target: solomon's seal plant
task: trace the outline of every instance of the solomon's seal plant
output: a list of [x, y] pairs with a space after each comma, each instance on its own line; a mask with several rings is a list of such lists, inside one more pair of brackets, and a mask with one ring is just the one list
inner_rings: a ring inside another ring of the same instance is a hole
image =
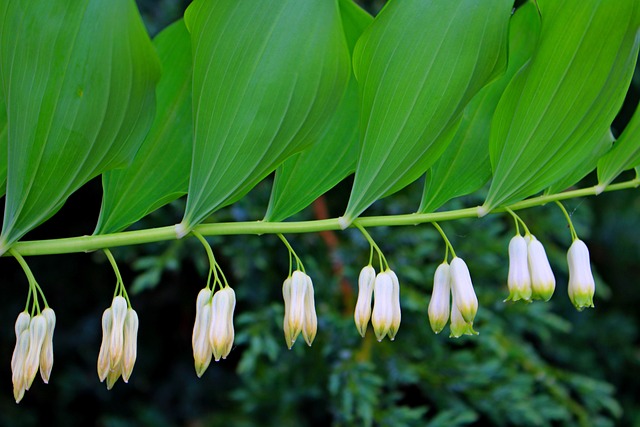
[[[637, 1], [567, 0], [526, 1], [515, 9], [513, 0], [390, 0], [375, 19], [350, 0], [252, 2], [233, 0], [193, 0], [183, 17], [150, 40], [133, 0], [6, 0], [0, 7], [0, 186], [5, 197], [0, 254], [14, 257], [24, 270], [29, 284], [26, 307], [14, 324], [16, 343], [11, 362], [14, 397], [18, 403], [33, 384], [38, 368], [45, 384], [52, 374], [56, 318], [24, 257], [104, 250], [117, 278], [112, 302], [102, 315], [102, 339], [97, 362], [98, 377], [111, 389], [119, 378], [129, 382], [136, 359], [139, 321], [110, 248], [180, 239], [199, 239], [209, 260], [207, 283], [194, 297], [192, 347], [196, 376], [201, 377], [212, 362], [226, 359], [234, 347], [236, 298], [207, 238], [211, 236], [278, 235], [289, 252], [289, 270], [282, 285], [284, 340], [290, 350], [301, 334], [310, 347], [322, 325], [322, 304], [316, 309], [312, 265], [308, 272], [284, 235], [358, 229], [369, 245], [369, 260], [357, 279], [357, 298], [347, 309], [365, 343], [369, 321], [377, 341], [397, 338], [408, 277], [399, 259], [391, 265], [367, 229], [432, 224], [444, 239], [445, 255], [434, 276], [431, 299], [423, 314], [437, 334], [450, 322], [450, 337], [473, 335], [479, 304], [467, 263], [457, 255], [439, 223], [496, 214], [514, 218], [516, 231], [508, 247], [507, 301], [549, 301], [557, 284], [544, 247], [515, 212], [557, 202], [570, 225], [572, 242], [567, 254], [569, 272], [568, 295], [578, 310], [594, 306], [595, 283], [586, 244], [579, 239], [568, 214], [558, 201], [639, 187], [639, 177], [614, 182], [622, 172], [640, 167], [640, 108], [614, 144], [611, 126], [633, 78], [640, 42], [640, 7]], [[44, 240], [24, 240], [25, 235], [55, 214], [76, 190], [99, 175], [105, 192], [93, 235]], [[250, 190], [273, 174], [271, 196], [263, 216], [240, 222], [214, 222], [211, 214], [242, 199]], [[303, 221], [285, 221], [353, 173], [353, 185], [340, 217]], [[423, 177], [427, 176], [417, 211], [368, 217], [365, 210]], [[180, 223], [128, 230], [131, 225], [182, 196], [187, 198]], [[474, 193], [483, 198], [482, 205], [448, 209], [448, 200]], [[580, 188], [581, 179], [595, 170], [598, 184]]]

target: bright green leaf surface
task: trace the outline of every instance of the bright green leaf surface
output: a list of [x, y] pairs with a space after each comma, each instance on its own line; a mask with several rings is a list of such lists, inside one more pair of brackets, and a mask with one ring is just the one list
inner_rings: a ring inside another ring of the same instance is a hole
[[6, 97], [9, 128], [9, 146], [6, 201], [0, 253], [6, 251], [10, 245], [59, 209], [70, 194], [90, 179], [110, 169], [126, 165], [133, 157], [153, 120], [155, 100], [155, 84], [159, 76], [159, 64], [134, 2], [130, 0], [87, 0], [70, 2], [66, 0], [31, 0], [26, 1], [5, 1], [0, 8], [0, 76]]
[[190, 38], [182, 19], [163, 31], [153, 40], [161, 62], [163, 73], [156, 90], [157, 96], [156, 116], [150, 131], [131, 165], [127, 168], [110, 171], [103, 175], [103, 183], [104, 193], [102, 207], [95, 234], [110, 233], [120, 231], [149, 213], [187, 193], [192, 148], [191, 80], [192, 70], [191, 43]]
[[575, 0], [561, 2], [548, 0], [539, 2], [542, 18], [541, 41], [527, 69], [517, 75], [508, 86], [497, 108], [493, 123], [490, 146], [494, 177], [484, 208], [488, 211], [500, 205], [515, 202], [540, 191], [570, 174], [598, 151], [595, 147], [600, 144], [621, 104], [632, 74], [638, 47], [636, 37], [640, 23], [640, 5], [637, 1]]
[[[277, 169], [268, 209], [264, 221], [281, 221], [303, 209], [354, 171], [359, 151], [358, 126], [358, 85], [352, 75], [348, 88], [318, 141], [311, 147], [303, 152], [288, 159]], [[374, 19], [351, 0], [339, 0], [340, 10], [347, 43], [351, 52], [362, 32]]]
[[634, 168], [640, 164], [640, 105], [636, 110], [631, 120], [618, 139], [615, 143], [613, 149], [598, 162], [598, 179], [599, 185], [605, 186], [612, 182], [619, 174], [625, 170]]
[[518, 9], [510, 21], [509, 32], [509, 59], [506, 73], [480, 91], [465, 108], [459, 128], [444, 152], [429, 171], [419, 212], [432, 212], [451, 198], [472, 193], [484, 185], [491, 177], [491, 166], [489, 156], [489, 143], [491, 123], [495, 109], [506, 87], [515, 74], [531, 58], [539, 35], [540, 21], [537, 9], [533, 3], [528, 3]]
[[360, 134], [363, 145], [357, 167], [353, 189], [342, 223], [345, 227], [381, 196], [397, 191], [415, 180], [433, 164], [452, 137], [463, 109], [473, 96], [506, 66], [506, 47], [508, 23], [513, 2], [509, 0], [477, 1], [397, 0], [389, 2], [359, 40], [354, 53], [354, 70], [360, 86], [361, 100]]
[[7, 160], [8, 152], [7, 123], [6, 106], [5, 108], [4, 98], [1, 85], [0, 86], [0, 196], [4, 195], [6, 188]]
[[337, 0], [305, 2], [286, 0], [260, 3], [231, 0], [212, 1], [196, 0], [185, 13], [185, 21], [191, 34], [194, 57], [193, 96], [194, 128], [194, 151], [186, 211], [178, 234], [185, 233], [215, 210], [240, 198], [288, 157], [304, 149], [317, 140], [345, 91], [349, 75], [349, 57], [341, 22]]

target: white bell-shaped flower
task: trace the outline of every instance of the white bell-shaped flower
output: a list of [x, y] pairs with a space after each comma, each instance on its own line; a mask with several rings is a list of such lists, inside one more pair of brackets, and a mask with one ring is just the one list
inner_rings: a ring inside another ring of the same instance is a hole
[[430, 324], [432, 329], [436, 334], [442, 331], [448, 321], [450, 313], [450, 297], [451, 293], [450, 286], [450, 265], [446, 262], [444, 262], [437, 267], [434, 276], [434, 282], [431, 299], [428, 308], [428, 315]]
[[467, 322], [463, 317], [460, 311], [454, 302], [451, 306], [450, 338], [458, 338], [463, 335], [479, 335], [473, 328], [473, 322]]
[[554, 293], [555, 287], [555, 278], [542, 243], [537, 240], [534, 235], [528, 235], [528, 244], [527, 249], [528, 259], [528, 263], [531, 280], [532, 298], [548, 301]]
[[307, 274], [306, 279], [307, 287], [305, 292], [304, 309], [304, 321], [302, 331], [303, 336], [307, 344], [311, 346], [315, 338], [317, 331], [317, 316], [315, 308], [314, 291], [312, 280]]
[[235, 292], [228, 285], [226, 287], [214, 293], [211, 305], [211, 316], [209, 330], [209, 340], [213, 353], [215, 361], [219, 361], [222, 358], [226, 358], [230, 352], [233, 344], [234, 338], [233, 315], [236, 302]]
[[24, 367], [29, 350], [29, 339], [30, 335], [29, 328], [31, 317], [27, 312], [21, 312], [18, 317], [15, 323], [16, 344], [11, 361], [13, 392], [16, 403], [19, 403], [24, 396], [26, 390], [25, 383]]
[[25, 389], [28, 390], [32, 384], [38, 371], [42, 347], [47, 334], [47, 320], [41, 313], [32, 318], [29, 327], [29, 348], [26, 359], [24, 363], [23, 372], [25, 384]]
[[567, 258], [569, 270], [569, 276], [568, 293], [571, 300], [575, 307], [579, 310], [589, 307], [594, 307], [593, 300], [595, 292], [595, 283], [591, 269], [589, 253], [587, 246], [583, 241], [576, 239], [573, 242], [567, 253]]
[[394, 314], [394, 304], [393, 300], [394, 294], [394, 284], [391, 276], [387, 271], [377, 274], [374, 284], [374, 303], [371, 320], [377, 340], [380, 341], [388, 334], [393, 322]]
[[99, 352], [97, 364], [97, 370], [100, 381], [102, 382], [106, 379], [109, 372], [110, 359], [109, 354], [110, 342], [112, 323], [112, 310], [109, 306], [103, 313], [102, 318], [102, 341]]
[[110, 369], [113, 370], [116, 366], [120, 365], [124, 349], [124, 324], [126, 317], [128, 306], [126, 299], [121, 296], [117, 296], [113, 299], [111, 307], [112, 313], [111, 312], [112, 321], [110, 341], [109, 345]]
[[56, 316], [54, 311], [51, 308], [47, 307], [41, 313], [47, 321], [47, 328], [46, 335], [44, 340], [40, 357], [40, 373], [44, 383], [48, 383], [53, 365], [53, 338], [56, 322]]
[[371, 305], [374, 284], [376, 275], [375, 270], [370, 264], [361, 270], [358, 281], [358, 295], [354, 315], [354, 320], [359, 333], [364, 338], [366, 331], [371, 315], [372, 310]]
[[131, 375], [137, 356], [137, 336], [139, 325], [139, 320], [136, 311], [131, 308], [128, 308], [124, 326], [124, 347], [122, 373], [123, 382], [127, 383]]
[[391, 341], [394, 340], [399, 328], [401, 321], [400, 291], [399, 280], [397, 276], [390, 268], [387, 272], [391, 279], [392, 283], [392, 296], [391, 300], [392, 308], [392, 319], [391, 324], [389, 330], [387, 334]]
[[527, 248], [527, 242], [525, 238], [519, 235], [515, 235], [511, 240], [509, 244], [509, 261], [508, 282], [509, 295], [505, 301], [517, 301], [519, 300], [530, 301], [532, 296], [531, 279], [528, 263]]
[[465, 321], [469, 323], [473, 322], [478, 309], [478, 301], [472, 283], [470, 273], [466, 264], [460, 257], [454, 257], [450, 265], [450, 276], [453, 298], [454, 303], [457, 307]]

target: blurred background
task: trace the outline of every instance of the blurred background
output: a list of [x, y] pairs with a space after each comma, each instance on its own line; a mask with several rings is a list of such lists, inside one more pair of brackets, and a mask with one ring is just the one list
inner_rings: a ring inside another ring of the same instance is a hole
[[[431, 225], [369, 229], [401, 280], [402, 324], [395, 341], [376, 342], [371, 329], [363, 340], [352, 323], [359, 270], [369, 261], [369, 245], [357, 231], [287, 236], [314, 281], [320, 330], [311, 348], [301, 340], [288, 351], [283, 338], [281, 285], [288, 272], [288, 251], [274, 235], [210, 237], [214, 251], [237, 295], [235, 345], [228, 359], [212, 364], [200, 380], [194, 374], [191, 341], [196, 295], [205, 285], [208, 266], [204, 249], [195, 239], [113, 249], [140, 321], [137, 362], [129, 384], [117, 383], [109, 393], [97, 377], [96, 362], [101, 339], [100, 317], [111, 302], [116, 279], [102, 252], [27, 258], [58, 319], [54, 340], [55, 364], [49, 386], [37, 379], [19, 406], [12, 399], [10, 361], [15, 342], [13, 324], [27, 297], [27, 281], [14, 258], [0, 257], [0, 391], [0, 426], [186, 426], [432, 426], [640, 426], [640, 340], [637, 332], [640, 322], [640, 194], [633, 190], [566, 202], [579, 235], [589, 245], [597, 285], [596, 308], [577, 313], [566, 295], [567, 274], [566, 255], [571, 236], [559, 208], [552, 205], [525, 210], [520, 215], [545, 247], [558, 281], [555, 295], [549, 303], [506, 303], [507, 245], [514, 233], [512, 220], [506, 215], [442, 223], [458, 254], [468, 263], [481, 306], [475, 324], [480, 336], [448, 339], [448, 329], [435, 336], [428, 325], [427, 310], [435, 268], [444, 256], [444, 244]], [[92, 234], [100, 207], [101, 185], [98, 178], [73, 195], [59, 213], [25, 238], [30, 240]], [[238, 203], [215, 214], [210, 221], [243, 221], [263, 218], [271, 187], [268, 179]], [[188, 0], [138, 0], [140, 9], [152, 36], [182, 15]], [[351, 183], [348, 179], [295, 218], [299, 220], [339, 216], [346, 205]], [[418, 207], [423, 183], [419, 182], [373, 206], [366, 215], [410, 213]], [[181, 219], [184, 201], [178, 201], [134, 225], [136, 229], [177, 223]], [[613, 129], [617, 136], [639, 103], [640, 76], [637, 72], [630, 93]], [[477, 205], [483, 200], [483, 193], [450, 202], [444, 210]], [[361, 3], [375, 14], [384, 1], [365, 1]], [[581, 185], [593, 185], [596, 177], [590, 176]]]

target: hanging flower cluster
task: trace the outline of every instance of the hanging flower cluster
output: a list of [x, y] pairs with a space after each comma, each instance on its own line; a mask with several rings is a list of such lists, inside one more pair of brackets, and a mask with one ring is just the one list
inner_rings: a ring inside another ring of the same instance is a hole
[[102, 332], [103, 336], [98, 358], [97, 367], [98, 375], [101, 382], [106, 381], [109, 391], [120, 377], [127, 383], [133, 370], [137, 355], [137, 335], [139, 323], [137, 313], [133, 310], [125, 297], [118, 295], [112, 300], [112, 305], [103, 312], [102, 321]]
[[[213, 358], [216, 362], [227, 357], [232, 349], [235, 333], [234, 334], [233, 318], [236, 302], [235, 292], [229, 285], [220, 267], [215, 260], [210, 246], [200, 234], [193, 233], [204, 244], [210, 263], [210, 269], [207, 286], [200, 291], [196, 300], [196, 316], [192, 336], [192, 344], [195, 368], [198, 378], [203, 375]], [[213, 276], [213, 287], [209, 287]], [[215, 292], [216, 287], [221, 288]]]
[[[46, 385], [49, 381], [53, 365], [53, 337], [56, 321], [56, 314], [48, 305], [44, 294], [23, 258], [17, 252], [10, 250], [11, 254], [16, 258], [26, 273], [29, 283], [29, 291], [25, 310], [18, 315], [14, 326], [16, 338], [16, 344], [11, 361], [13, 393], [17, 404], [21, 401], [26, 391], [29, 390], [39, 370], [42, 380]], [[43, 300], [44, 310], [40, 308], [39, 297]]]
[[[18, 403], [30, 387], [39, 369], [43, 382], [48, 383], [53, 365], [53, 337], [56, 321], [55, 313], [48, 305], [41, 289], [20, 254], [12, 251], [27, 275], [30, 287], [25, 310], [19, 314], [15, 323], [16, 344], [11, 362], [14, 397]], [[192, 233], [203, 245], [209, 258], [210, 268], [207, 284], [197, 295], [192, 342], [195, 369], [198, 377], [203, 375], [212, 360], [224, 359], [230, 354], [234, 340], [233, 318], [236, 302], [235, 292], [229, 285], [206, 239], [196, 231]], [[364, 338], [370, 321], [377, 341], [387, 338], [394, 340], [401, 324], [400, 285], [397, 275], [390, 267], [382, 252], [366, 230], [356, 222], [357, 226], [371, 246], [369, 264], [362, 268], [358, 278], [358, 296], [354, 311], [354, 320], [358, 333]], [[450, 323], [450, 337], [457, 338], [463, 335], [477, 335], [473, 325], [478, 309], [478, 301], [467, 264], [456, 253], [441, 227], [433, 223], [445, 242], [445, 259], [435, 270], [432, 295], [427, 311], [431, 329], [438, 334]], [[102, 318], [102, 339], [97, 364], [98, 377], [110, 390], [121, 376], [125, 383], [130, 379], [137, 355], [138, 316], [131, 304], [115, 261], [109, 250], [105, 248], [104, 252], [112, 265], [117, 278], [116, 288], [111, 306], [104, 311]], [[555, 291], [556, 282], [543, 246], [514, 212], [507, 209], [515, 220], [516, 234], [509, 242], [508, 301], [549, 300]], [[305, 272], [304, 265], [283, 235], [278, 235], [289, 250], [289, 274], [282, 286], [284, 305], [283, 331], [287, 346], [290, 350], [301, 333], [309, 347], [314, 342], [318, 326], [312, 278]], [[568, 294], [572, 302], [579, 310], [593, 306], [595, 284], [590, 265], [589, 252], [584, 242], [578, 238], [567, 211], [560, 205], [569, 223], [573, 241], [567, 255], [569, 270]], [[380, 268], [377, 274], [373, 264], [376, 253]], [[43, 301], [44, 309], [40, 309], [39, 299]], [[520, 226], [524, 227], [524, 237], [520, 233]]]

